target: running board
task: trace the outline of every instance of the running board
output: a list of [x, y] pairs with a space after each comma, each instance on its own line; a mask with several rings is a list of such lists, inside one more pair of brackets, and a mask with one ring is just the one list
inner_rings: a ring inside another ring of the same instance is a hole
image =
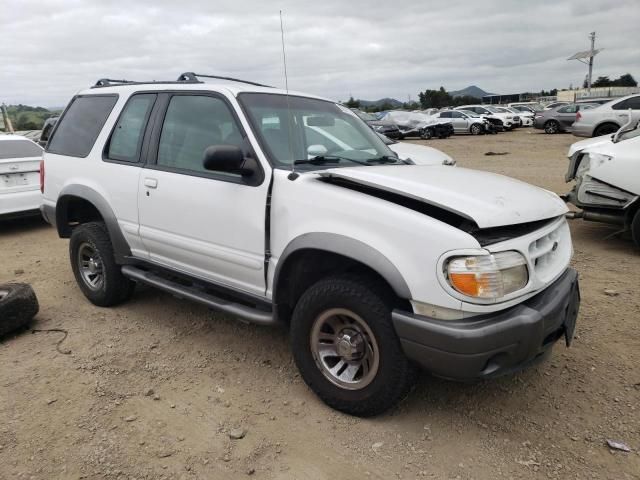
[[272, 312], [263, 311], [224, 299], [190, 286], [186, 286], [160, 276], [152, 272], [143, 270], [134, 266], [126, 265], [122, 267], [122, 274], [132, 280], [153, 286], [170, 293], [179, 298], [183, 298], [203, 304], [213, 309], [226, 313], [237, 316], [246, 321], [260, 325], [274, 325], [277, 323], [274, 319]]

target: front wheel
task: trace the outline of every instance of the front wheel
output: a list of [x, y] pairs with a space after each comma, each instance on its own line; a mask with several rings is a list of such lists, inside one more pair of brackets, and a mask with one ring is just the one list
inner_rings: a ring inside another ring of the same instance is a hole
[[420, 138], [424, 140], [428, 140], [432, 138], [434, 133], [432, 129], [430, 128], [425, 128], [420, 134]]
[[135, 283], [122, 275], [121, 268], [115, 261], [113, 249], [108, 231], [104, 223], [100, 222], [91, 222], [74, 227], [71, 237], [69, 247], [71, 265], [77, 282], [84, 295], [95, 305], [103, 307], [112, 306], [123, 302], [129, 298], [133, 292]]
[[470, 128], [470, 133], [473, 135], [479, 135], [481, 132], [482, 134], [482, 126], [478, 124], [473, 124]]
[[382, 413], [396, 404], [408, 393], [415, 379], [415, 370], [403, 352], [391, 321], [391, 309], [385, 298], [384, 289], [364, 277], [344, 275], [332, 277], [319, 281], [305, 292], [295, 307], [291, 327], [291, 341], [294, 359], [305, 382], [325, 403], [333, 408], [352, 415], [367, 417]]

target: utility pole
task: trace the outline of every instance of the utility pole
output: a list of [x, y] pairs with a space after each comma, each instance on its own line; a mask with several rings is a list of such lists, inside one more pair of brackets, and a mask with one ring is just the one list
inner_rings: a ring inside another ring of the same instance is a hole
[[594, 52], [596, 32], [594, 31], [589, 34], [591, 42], [590, 54], [589, 58], [588, 79], [587, 85], [589, 94], [591, 92], [592, 80], [593, 61], [595, 54]]
[[603, 50], [601, 49], [595, 49], [595, 44], [596, 32], [590, 32], [589, 37], [591, 42], [590, 46], [590, 50], [578, 52], [567, 59], [568, 60], [577, 60], [587, 65], [588, 65], [587, 84], [587, 89], [589, 93], [591, 92], [592, 82], [593, 62], [594, 56]]

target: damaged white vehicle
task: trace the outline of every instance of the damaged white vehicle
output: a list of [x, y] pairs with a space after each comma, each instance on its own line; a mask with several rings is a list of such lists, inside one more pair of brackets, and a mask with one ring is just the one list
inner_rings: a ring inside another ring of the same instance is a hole
[[[205, 83], [192, 73], [184, 73], [177, 81], [128, 83], [104, 79], [73, 97], [48, 141], [42, 168], [43, 216], [56, 227], [59, 237], [70, 239], [69, 258], [79, 288], [93, 304], [106, 308], [128, 301], [137, 283], [146, 284], [249, 322], [287, 328], [293, 357], [305, 382], [329, 406], [359, 416], [377, 415], [396, 404], [410, 391], [418, 366], [448, 379], [469, 380], [508, 374], [547, 357], [558, 340], [572, 341], [580, 300], [577, 272], [570, 267], [572, 246], [564, 202], [551, 192], [497, 174], [400, 160], [398, 155], [414, 159], [418, 151], [394, 153], [369, 126], [348, 109], [328, 99], [212, 76], [215, 82]], [[432, 152], [438, 164], [448, 159], [440, 152]], [[280, 348], [271, 344], [265, 334], [264, 349]]]
[[568, 193], [562, 197], [582, 210], [569, 213], [570, 217], [619, 225], [621, 232], [630, 232], [635, 244], [640, 248], [640, 123], [633, 122], [624, 126], [616, 133], [577, 142], [571, 146], [568, 155], [570, 162], [565, 178], [567, 182], [575, 180], [575, 187]]

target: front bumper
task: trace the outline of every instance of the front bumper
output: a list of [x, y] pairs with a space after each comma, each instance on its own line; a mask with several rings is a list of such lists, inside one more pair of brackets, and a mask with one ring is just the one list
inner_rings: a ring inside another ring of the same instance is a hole
[[497, 376], [519, 370], [544, 357], [558, 339], [564, 336], [568, 346], [571, 341], [580, 303], [580, 297], [577, 272], [569, 267], [561, 277], [539, 294], [514, 307], [502, 311], [465, 320], [443, 321], [396, 310], [392, 313], [392, 319], [405, 354], [422, 367], [437, 376], [464, 381]]

